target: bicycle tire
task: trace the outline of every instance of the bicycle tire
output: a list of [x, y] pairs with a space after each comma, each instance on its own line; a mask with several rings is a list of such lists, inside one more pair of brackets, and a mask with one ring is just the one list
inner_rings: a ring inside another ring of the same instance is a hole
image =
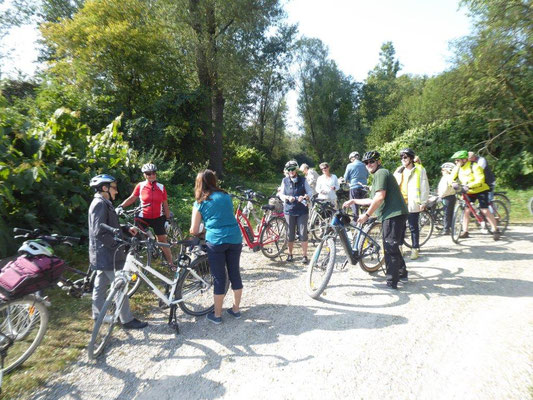
[[112, 287], [100, 312], [94, 326], [88, 348], [88, 355], [89, 359], [94, 359], [100, 355], [104, 350], [110, 338], [118, 317], [116, 298], [123, 289], [123, 285], [117, 284]]
[[451, 236], [453, 241], [457, 244], [459, 243], [459, 237], [462, 232], [462, 225], [465, 209], [462, 205], [455, 208], [454, 213], [452, 219], [452, 223]]
[[531, 197], [529, 201], [529, 211], [533, 216], [533, 197]]
[[[381, 247], [377, 253], [373, 243], [367, 239], [363, 240], [359, 245], [359, 249], [358, 250], [360, 255], [359, 266], [365, 271], [371, 273], [378, 271], [384, 264], [384, 250], [382, 236], [382, 224], [376, 221], [362, 230], [377, 243]], [[355, 245], [357, 237], [355, 233], [352, 242], [352, 249]]]
[[313, 217], [309, 224], [310, 231], [311, 235], [315, 240], [320, 241], [325, 233], [328, 227], [330, 220], [334, 213], [332, 212], [325, 211], [323, 216], [320, 212], [314, 213]]
[[498, 200], [502, 201], [505, 205], [508, 211], [510, 212], [511, 208], [511, 201], [508, 196], [501, 192], [494, 192], [493, 201]]
[[0, 330], [7, 336], [14, 340], [13, 344], [8, 348], [2, 371], [5, 374], [9, 373], [26, 361], [33, 353], [41, 343], [47, 329], [49, 318], [48, 309], [43, 301], [32, 294], [16, 300], [6, 302], [0, 306]]
[[[434, 227], [434, 223], [433, 219], [429, 213], [425, 210], [419, 213], [419, 246], [422, 247], [428, 241], [432, 234]], [[407, 224], [403, 243], [407, 248], [412, 248], [411, 234], [408, 223]]]
[[[207, 287], [203, 282], [198, 280], [189, 270], [185, 270], [179, 279], [175, 290], [174, 299], [182, 299], [187, 296], [191, 296], [187, 299], [178, 303], [183, 312], [193, 316], [200, 316], [205, 315], [214, 310], [214, 299], [211, 289], [213, 285], [213, 278], [210, 272], [207, 254], [197, 258], [192, 262], [189, 268], [194, 270], [202, 279], [209, 283]], [[226, 280], [225, 293], [227, 293], [229, 286], [229, 281], [226, 270]]]
[[[306, 280], [306, 290], [308, 295], [312, 298], [316, 299], [321, 295], [327, 286], [332, 275], [335, 263], [336, 254], [335, 241], [332, 237], [324, 237], [320, 242], [315, 251], [308, 266]], [[315, 277], [317, 280], [315, 283]]]
[[265, 257], [273, 259], [279, 256], [284, 251], [287, 246], [287, 223], [284, 218], [278, 217], [273, 217], [265, 225], [261, 233], [260, 240], [261, 252]]
[[131, 298], [138, 290], [142, 283], [142, 279], [141, 278], [137, 276], [136, 280], [133, 283], [127, 293], [128, 298]]
[[[505, 232], [508, 226], [509, 220], [509, 211], [507, 207], [503, 201], [499, 200], [494, 200], [490, 205], [490, 211], [492, 212], [497, 224], [497, 226], [501, 233]], [[487, 228], [492, 234], [492, 229], [489, 223], [487, 221]]]
[[170, 248], [172, 256], [172, 262], [177, 263], [180, 254], [182, 250], [182, 245], [172, 244], [184, 239], [183, 233], [177, 223], [173, 218], [166, 231], [167, 233], [167, 239], [171, 246]]

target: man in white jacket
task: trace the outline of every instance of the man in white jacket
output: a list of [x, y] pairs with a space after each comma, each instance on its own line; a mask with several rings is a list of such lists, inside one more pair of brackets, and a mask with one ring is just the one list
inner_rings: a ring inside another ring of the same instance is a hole
[[419, 256], [419, 213], [425, 209], [429, 195], [429, 184], [425, 168], [422, 165], [414, 163], [415, 154], [412, 149], [407, 148], [400, 151], [401, 163], [403, 164], [395, 171], [394, 175], [400, 187], [401, 192], [408, 207], [408, 220], [409, 228], [411, 233], [412, 245], [411, 259], [417, 259]]

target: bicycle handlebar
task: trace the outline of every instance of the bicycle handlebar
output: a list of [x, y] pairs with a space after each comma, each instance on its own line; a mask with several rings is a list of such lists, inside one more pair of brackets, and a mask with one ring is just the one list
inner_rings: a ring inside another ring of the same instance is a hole
[[82, 244], [82, 238], [78, 237], [70, 236], [55, 234], [50, 235], [42, 234], [39, 229], [29, 230], [21, 228], [14, 228], [12, 233], [19, 234], [14, 236], [15, 239], [23, 238], [26, 239], [41, 239], [47, 242], [51, 245], [56, 245], [62, 243], [69, 245], [78, 244]]

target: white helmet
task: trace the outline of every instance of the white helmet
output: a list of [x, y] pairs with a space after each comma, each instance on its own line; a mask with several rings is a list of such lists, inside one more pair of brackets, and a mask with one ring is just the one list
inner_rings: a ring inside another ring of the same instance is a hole
[[33, 239], [35, 240], [25, 241], [18, 250], [19, 253], [24, 253], [35, 256], [40, 255], [53, 256], [53, 250], [51, 246], [45, 241], [40, 239]]
[[353, 158], [359, 158], [360, 156], [359, 152], [355, 151], [353, 153], [352, 151], [349, 155], [349, 160], [351, 160]]
[[92, 178], [89, 185], [90, 187], [95, 189], [96, 190], [100, 190], [103, 185], [108, 183], [115, 182], [116, 180], [113, 176], [106, 174], [101, 174]]
[[452, 171], [455, 167], [455, 165], [454, 164], [450, 162], [445, 162], [447, 163], [442, 164], [441, 169], [446, 169], [444, 170]]
[[153, 172], [157, 171], [157, 167], [152, 163], [147, 163], [143, 165], [141, 169], [142, 173], [149, 172]]

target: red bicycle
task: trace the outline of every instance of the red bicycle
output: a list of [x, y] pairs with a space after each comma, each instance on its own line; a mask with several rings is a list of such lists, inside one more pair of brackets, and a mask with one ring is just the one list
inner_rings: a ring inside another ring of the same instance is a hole
[[[241, 195], [232, 194], [233, 197], [239, 200], [235, 215], [238, 224], [244, 239], [247, 246], [254, 251], [261, 251], [264, 256], [272, 259], [278, 257], [285, 249], [287, 245], [287, 225], [282, 210], [282, 203], [278, 199], [272, 198], [267, 205], [262, 205], [261, 209], [265, 212], [260, 220], [254, 209], [254, 204], [260, 204], [258, 198], [266, 199], [265, 195], [246, 188], [236, 187], [241, 191]], [[250, 220], [250, 215], [256, 225], [256, 231]]]

